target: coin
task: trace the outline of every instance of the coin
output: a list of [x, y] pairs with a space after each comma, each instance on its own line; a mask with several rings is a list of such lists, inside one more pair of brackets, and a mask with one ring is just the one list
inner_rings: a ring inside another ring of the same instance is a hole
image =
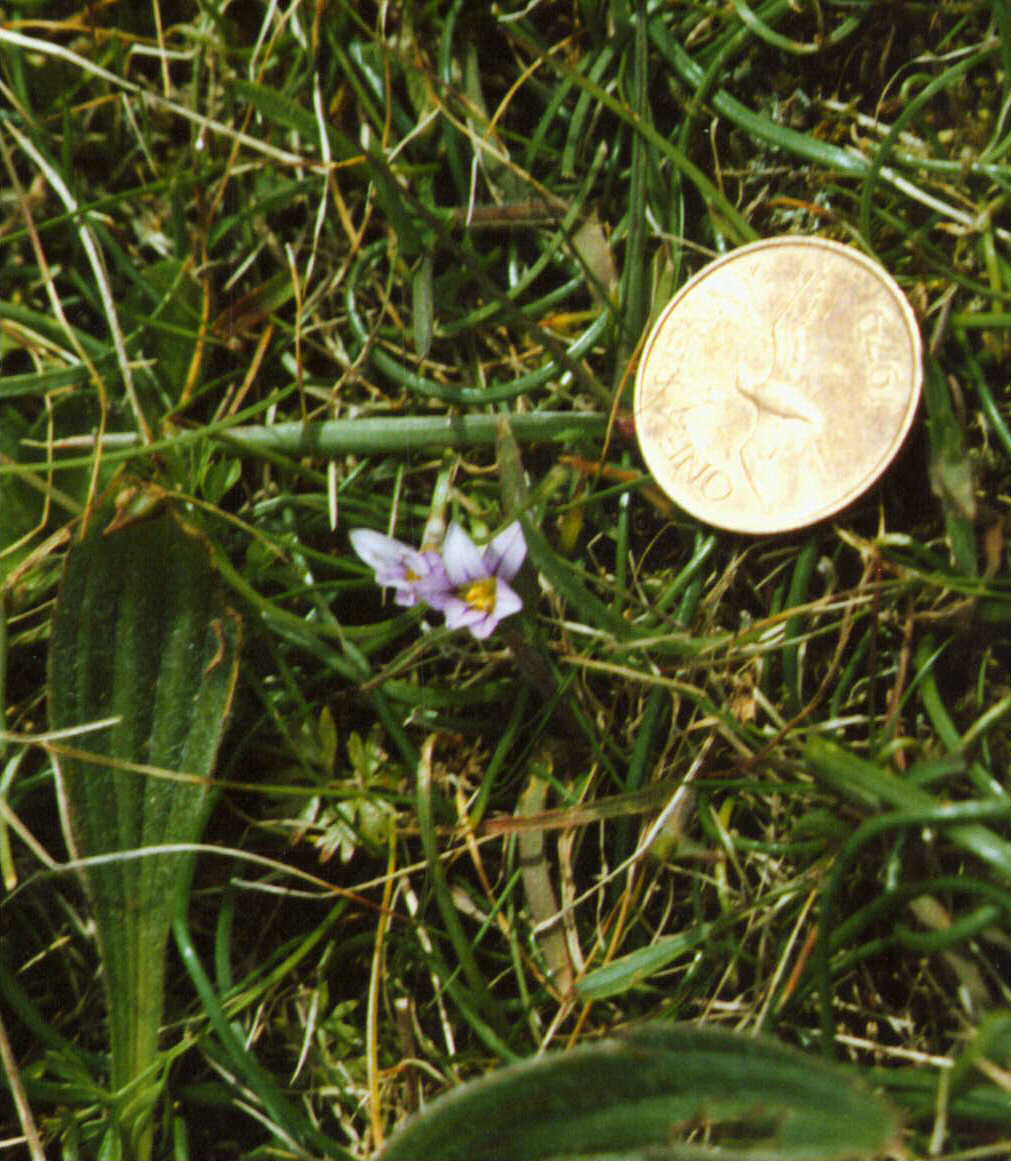
[[634, 412], [638, 441], [650, 473], [673, 501], [700, 520], [731, 531], [764, 535], [801, 528], [837, 513], [870, 488], [893, 459], [910, 428], [920, 396], [922, 376], [920, 336], [914, 314], [898, 286], [880, 265], [848, 246], [814, 237], [778, 237], [743, 246], [706, 266], [683, 286], [659, 316], [646, 341], [636, 376]]

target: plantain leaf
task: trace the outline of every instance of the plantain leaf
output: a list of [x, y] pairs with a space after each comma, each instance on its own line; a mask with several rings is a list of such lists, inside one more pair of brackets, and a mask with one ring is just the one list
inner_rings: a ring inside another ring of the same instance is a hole
[[[841, 1161], [876, 1156], [896, 1141], [897, 1123], [891, 1110], [847, 1071], [769, 1040], [740, 1036], [721, 1030], [655, 1022], [615, 1039], [507, 1067], [441, 1098], [397, 1133], [380, 1155], [381, 1161], [534, 1161], [541, 1158], [696, 1158], [775, 1159], [779, 1161]], [[690, 1133], [705, 1139], [706, 1145], [681, 1144]]]
[[134, 1122], [124, 1143], [128, 1155], [144, 1156], [150, 1149], [149, 1113], [154, 1100], [153, 1077], [163, 1005], [165, 946], [174, 907], [175, 887], [186, 853], [144, 853], [162, 844], [186, 844], [198, 841], [210, 806], [212, 772], [237, 679], [240, 621], [224, 603], [205, 543], [160, 502], [146, 519], [124, 516], [124, 505], [98, 512], [87, 535], [70, 549], [53, 619], [48, 692], [51, 728], [65, 731], [114, 717], [115, 724], [71, 737], [59, 761], [61, 804], [68, 845], [77, 858], [123, 855], [86, 865], [84, 876], [96, 926], [108, 1003], [112, 1085]]

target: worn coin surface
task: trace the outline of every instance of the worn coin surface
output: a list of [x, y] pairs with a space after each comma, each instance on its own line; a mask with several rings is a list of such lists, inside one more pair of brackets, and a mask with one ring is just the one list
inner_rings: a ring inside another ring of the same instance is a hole
[[914, 314], [896, 283], [878, 264], [843, 244], [809, 237], [779, 237], [744, 246], [711, 263], [685, 284], [659, 317], [645, 343], [636, 378], [634, 413], [638, 440], [649, 471], [671, 499], [697, 518], [726, 529], [755, 535], [797, 529], [835, 514], [867, 490], [891, 462], [909, 430], [919, 400], [922, 376], [920, 336]]

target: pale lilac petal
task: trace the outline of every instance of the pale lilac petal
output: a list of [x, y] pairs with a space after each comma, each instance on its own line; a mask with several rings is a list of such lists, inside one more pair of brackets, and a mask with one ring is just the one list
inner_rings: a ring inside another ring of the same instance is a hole
[[499, 578], [497, 586], [495, 607], [492, 615], [496, 622], [519, 611], [523, 605], [522, 598], [503, 580]]
[[515, 521], [495, 537], [485, 550], [483, 560], [489, 574], [495, 575], [509, 582], [514, 578], [522, 564], [526, 554], [526, 546], [520, 521]]
[[449, 590], [451, 585], [440, 555], [435, 552], [420, 552], [393, 538], [369, 529], [354, 529], [349, 535], [354, 551], [374, 570], [377, 584], [395, 589], [394, 602], [403, 607], [412, 607], [420, 601], [429, 601], [433, 594]]
[[481, 551], [473, 543], [465, 531], [458, 524], [452, 523], [443, 542], [442, 554], [446, 571], [454, 586], [459, 587], [475, 580], [479, 580], [488, 575]]
[[455, 594], [455, 590], [450, 586], [433, 588], [430, 592], [426, 592], [423, 598], [433, 609], [444, 613], [452, 606], [454, 602], [463, 603]]
[[391, 578], [405, 576], [406, 559], [417, 553], [411, 547], [393, 538], [369, 529], [353, 529], [348, 536], [357, 555], [375, 571], [378, 583], [386, 585], [394, 582]]
[[448, 593], [437, 607], [445, 614], [447, 626], [452, 629], [467, 628], [477, 639], [484, 639], [492, 633], [503, 618], [519, 611], [522, 607], [522, 600], [508, 584], [500, 579], [496, 578], [496, 583], [493, 607], [489, 610], [473, 605], [458, 593]]
[[418, 597], [437, 608], [440, 607], [438, 603], [442, 596], [452, 591], [452, 583], [447, 573], [442, 556], [438, 552], [429, 551], [418, 554], [418, 559], [413, 562], [413, 570], [417, 577], [414, 587]]
[[472, 606], [462, 599], [456, 596], [449, 596], [441, 608], [445, 615], [447, 626], [451, 629], [470, 627], [486, 618], [488, 614]]
[[481, 620], [474, 624], [468, 626], [470, 633], [477, 639], [485, 639], [497, 628], [498, 620], [493, 614], [484, 614]]

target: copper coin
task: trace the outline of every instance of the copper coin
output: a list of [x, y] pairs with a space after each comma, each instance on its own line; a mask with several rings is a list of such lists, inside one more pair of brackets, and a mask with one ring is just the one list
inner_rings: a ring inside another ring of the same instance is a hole
[[919, 400], [922, 376], [920, 335], [913, 312], [894, 280], [875, 262], [843, 244], [807, 237], [779, 237], [744, 246], [709, 264], [685, 284], [661, 314], [646, 341], [637, 374], [634, 407], [638, 440], [649, 471], [672, 500], [697, 518], [724, 529], [753, 534], [782, 532], [806, 526], [837, 513], [868, 489], [891, 462], [907, 434]]

